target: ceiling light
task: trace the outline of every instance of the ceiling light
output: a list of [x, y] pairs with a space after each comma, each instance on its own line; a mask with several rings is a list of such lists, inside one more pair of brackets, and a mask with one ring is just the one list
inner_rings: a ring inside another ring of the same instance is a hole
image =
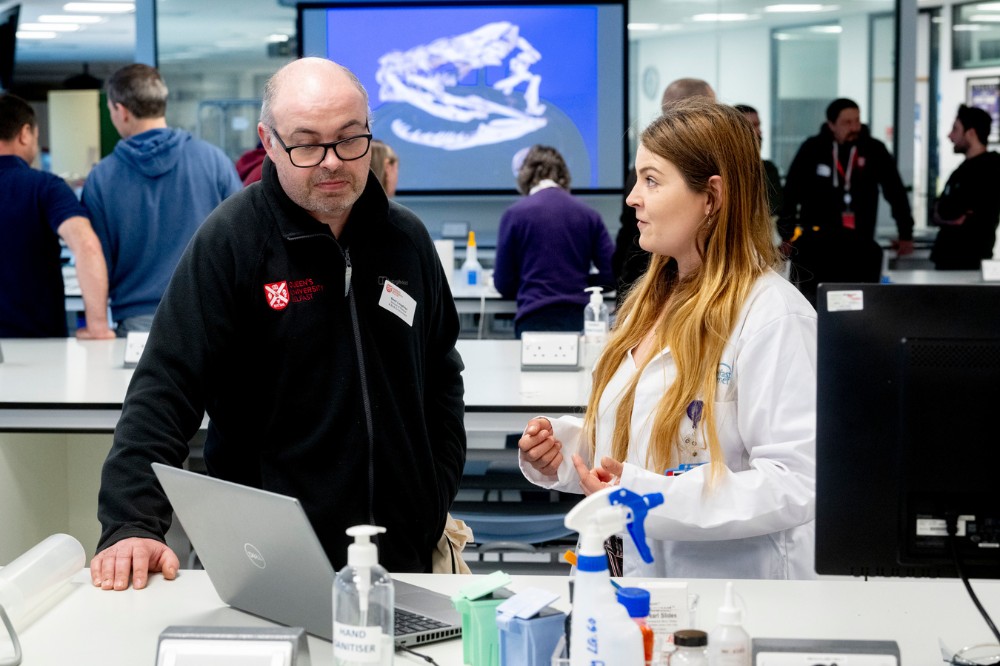
[[286, 34], [275, 33], [268, 36], [267, 41], [271, 43], [280, 43], [289, 42], [290, 37]]
[[41, 15], [36, 19], [42, 23], [65, 23], [88, 24], [98, 23], [104, 20], [102, 16], [88, 15], [75, 15], [59, 14], [57, 15]]
[[18, 26], [18, 31], [41, 32], [72, 32], [80, 29], [80, 25], [69, 23], [23, 23]]
[[758, 18], [756, 15], [741, 13], [708, 13], [704, 14], [698, 14], [691, 17], [691, 21], [702, 22], [731, 22], [751, 20]]
[[975, 9], [979, 11], [1000, 11], [1000, 2], [991, 2], [989, 3], [984, 3], [976, 5]]
[[764, 7], [764, 11], [770, 13], [795, 13], [818, 12], [829, 9], [822, 4], [776, 4]]
[[653, 31], [659, 29], [659, 24], [653, 23], [629, 23], [626, 28], [631, 31]]
[[57, 36], [57, 32], [25, 31], [17, 30], [16, 35], [17, 39], [21, 40], [40, 39], [52, 39]]
[[989, 30], [987, 26], [975, 24], [957, 24], [953, 26], [952, 30], [956, 32], [965, 32]]
[[129, 13], [134, 11], [135, 7], [134, 2], [69, 2], [63, 6], [63, 10], [67, 12], [98, 13], [107, 13], [111, 14], [120, 13]]
[[973, 22], [984, 23], [995, 23], [1000, 22], [1000, 14], [978, 14], [978, 15], [970, 15], [967, 19]]
[[829, 34], [838, 34], [842, 33], [843, 28], [839, 25], [823, 25], [819, 26], [812, 26], [808, 28], [810, 32], [816, 33]]

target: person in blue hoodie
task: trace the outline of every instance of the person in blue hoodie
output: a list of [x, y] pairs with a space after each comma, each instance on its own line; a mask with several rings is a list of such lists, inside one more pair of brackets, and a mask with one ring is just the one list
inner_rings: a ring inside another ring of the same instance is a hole
[[118, 70], [106, 81], [107, 102], [112, 122], [121, 137], [113, 152], [96, 165], [85, 182], [82, 198], [103, 248], [108, 266], [110, 305], [118, 336], [124, 337], [130, 331], [148, 331], [156, 309], [185, 247], [204, 220], [225, 198], [243, 188], [233, 163], [219, 148], [193, 137], [188, 131], [168, 128], [165, 117], [168, 89], [156, 69], [145, 64], [132, 64]]

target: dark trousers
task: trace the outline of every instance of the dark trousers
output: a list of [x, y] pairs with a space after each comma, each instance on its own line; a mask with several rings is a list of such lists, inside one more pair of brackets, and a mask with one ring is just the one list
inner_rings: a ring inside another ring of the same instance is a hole
[[515, 338], [520, 339], [523, 332], [530, 331], [583, 332], [583, 311], [584, 305], [574, 304], [553, 304], [527, 314], [515, 321]]
[[822, 228], [815, 230], [809, 228], [794, 242], [790, 257], [792, 264], [790, 279], [815, 307], [817, 286], [821, 283], [879, 283], [881, 278], [882, 249], [873, 239], [864, 237], [851, 230], [837, 229], [830, 230]]

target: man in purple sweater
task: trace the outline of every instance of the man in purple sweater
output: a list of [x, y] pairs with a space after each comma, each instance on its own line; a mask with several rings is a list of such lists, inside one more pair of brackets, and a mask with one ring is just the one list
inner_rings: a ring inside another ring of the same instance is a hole
[[609, 288], [614, 282], [610, 264], [614, 245], [599, 213], [569, 194], [570, 174], [562, 156], [552, 147], [536, 145], [529, 150], [517, 174], [518, 191], [527, 196], [505, 210], [500, 222], [493, 279], [496, 289], [507, 298], [516, 298], [515, 333], [519, 339], [523, 331], [583, 331], [583, 310], [589, 298], [585, 290], [589, 285]]

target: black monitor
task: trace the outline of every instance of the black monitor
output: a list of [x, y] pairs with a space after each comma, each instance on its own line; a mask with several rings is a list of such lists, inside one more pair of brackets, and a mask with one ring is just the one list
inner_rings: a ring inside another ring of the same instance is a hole
[[6, 91], [11, 89], [13, 84], [16, 44], [16, 35], [20, 9], [20, 5], [14, 5], [0, 12], [0, 90]]
[[818, 317], [817, 468], [816, 569], [821, 575], [954, 577], [960, 574], [945, 536], [949, 522], [956, 526], [955, 551], [968, 578], [1000, 578], [1000, 350], [1000, 285], [921, 285], [835, 284], [819, 286], [817, 303]]

